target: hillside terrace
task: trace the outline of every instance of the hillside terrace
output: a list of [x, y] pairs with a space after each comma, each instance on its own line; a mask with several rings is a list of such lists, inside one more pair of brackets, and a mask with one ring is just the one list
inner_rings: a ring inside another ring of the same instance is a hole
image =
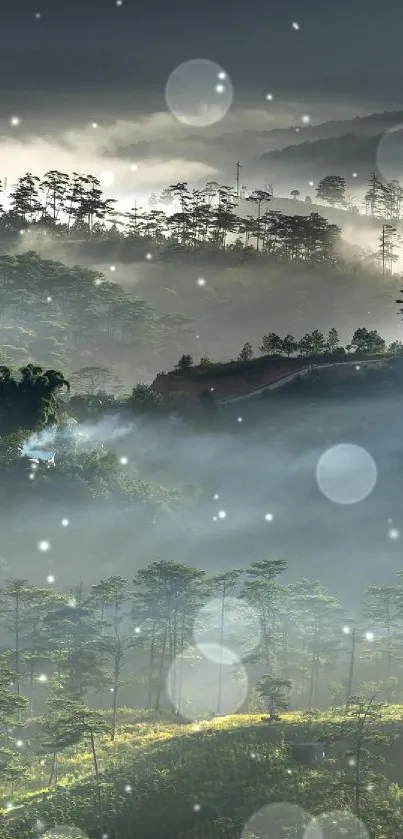
[[152, 385], [152, 389], [166, 397], [181, 396], [196, 399], [209, 393], [218, 403], [244, 398], [264, 391], [299, 375], [308, 374], [313, 368], [326, 367], [344, 367], [358, 365], [379, 365], [397, 357], [387, 354], [370, 357], [361, 353], [347, 354], [335, 353], [312, 357], [302, 357], [264, 356], [244, 362], [232, 361], [225, 363], [213, 363], [207, 366], [194, 365], [188, 368], [182, 368], [158, 374]]

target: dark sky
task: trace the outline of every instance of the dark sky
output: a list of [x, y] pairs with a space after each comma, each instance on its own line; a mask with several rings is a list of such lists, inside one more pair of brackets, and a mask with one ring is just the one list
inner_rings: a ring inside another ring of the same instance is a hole
[[[403, 31], [403, 5], [397, 0], [341, 0], [337, 4], [320, 0], [285, 0], [275, 3], [264, 0], [235, 0], [192, 2], [188, 0], [124, 0], [119, 8], [113, 0], [71, 0], [64, 2], [49, 0], [17, 0], [3, 5], [0, 14], [0, 84], [3, 91], [20, 88], [93, 87], [160, 86], [175, 66], [189, 58], [209, 58], [223, 65], [239, 90], [266, 88], [269, 81], [283, 94], [298, 95], [308, 88], [313, 94], [347, 96], [353, 91], [398, 102], [402, 88], [403, 66], [401, 39]], [[292, 30], [292, 21], [300, 23], [300, 31]]]

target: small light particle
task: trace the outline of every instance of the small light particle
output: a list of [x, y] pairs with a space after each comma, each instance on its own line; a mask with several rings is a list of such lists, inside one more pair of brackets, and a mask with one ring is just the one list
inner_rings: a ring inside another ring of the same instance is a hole
[[113, 272], [117, 271], [116, 270], [116, 266], [115, 265], [111, 265], [110, 267], [110, 271]]
[[296, 31], [298, 31], [300, 28], [300, 24], [298, 22], [294, 21], [292, 24], [292, 28]]
[[46, 301], [47, 302], [49, 303], [52, 302], [52, 298], [51, 296], [47, 296]]
[[366, 640], [370, 642], [374, 640], [374, 633], [371, 631], [369, 631], [365, 633], [365, 636]]
[[343, 633], [347, 635], [348, 634], [350, 634], [351, 630], [349, 626], [344, 626], [343, 629]]
[[390, 528], [388, 532], [388, 536], [391, 540], [395, 541], [399, 539], [400, 537], [400, 531], [396, 528]]
[[353, 172], [352, 175], [353, 178], [357, 178], [357, 173], [355, 172]]
[[130, 167], [131, 170], [133, 171], [137, 171], [138, 167], [139, 166], [135, 163], [133, 163]]
[[213, 498], [215, 499], [213, 500], [219, 500], [219, 494], [215, 493], [217, 494], [214, 494]]
[[54, 575], [51, 574], [46, 577], [48, 583], [51, 584], [55, 582], [55, 578]]
[[153, 258], [151, 253], [150, 252], [146, 254], [146, 259], [149, 261], [153, 259], [151, 258]]
[[135, 630], [135, 634], [140, 634], [141, 630], [142, 629], [138, 626], [136, 626], [134, 632]]
[[201, 277], [197, 279], [197, 284], [201, 287], [205, 286], [206, 284], [206, 280], [203, 278]]
[[312, 187], [314, 186], [314, 181], [310, 180], [312, 181], [309, 181], [309, 186]]
[[227, 514], [226, 511], [222, 510], [218, 512], [218, 518], [222, 520], [226, 518]]
[[127, 465], [128, 463], [128, 458], [124, 456], [120, 458], [120, 464], [123, 465]]
[[243, 418], [242, 417], [238, 417], [237, 420], [238, 423], [242, 423], [243, 422]]
[[225, 93], [224, 92], [225, 90], [225, 86], [222, 84], [217, 84], [215, 87], [215, 91], [219, 94]]
[[46, 552], [50, 550], [50, 545], [49, 541], [45, 540], [41, 540], [38, 544], [38, 549], [42, 552]]
[[266, 100], [269, 101], [273, 101], [273, 95], [272, 93], [268, 93], [267, 95], [266, 93]]
[[98, 123], [96, 122], [92, 122], [92, 128], [96, 129], [97, 127], [98, 129]]
[[310, 115], [306, 114], [304, 114], [301, 118], [302, 123], [305, 124], [305, 125], [310, 123], [311, 119]]
[[34, 16], [36, 18], [34, 19], [39, 19], [41, 18], [41, 14], [40, 12], [36, 12]]
[[14, 127], [19, 126], [21, 122], [21, 121], [20, 117], [16, 116], [12, 116], [9, 121], [10, 125]]
[[265, 516], [265, 520], [268, 521], [272, 521], [273, 519], [273, 515], [270, 513], [266, 513]]
[[200, 804], [196, 803], [193, 807], [194, 812], [199, 812], [201, 808]]
[[218, 79], [221, 80], [225, 80], [227, 77], [226, 73], [224, 71], [220, 71], [217, 75]]
[[47, 681], [47, 677], [48, 678], [46, 674], [40, 674], [38, 677], [38, 681], [43, 683]]
[[69, 524], [69, 519], [65, 518], [64, 517], [61, 521], [61, 525], [64, 527], [67, 527]]
[[21, 740], [17, 740], [16, 742], [16, 746], [19, 748], [21, 748], [23, 745], [23, 741]]
[[128, 793], [132, 792], [132, 788], [131, 785], [127, 784], [124, 789], [126, 790], [124, 791]]

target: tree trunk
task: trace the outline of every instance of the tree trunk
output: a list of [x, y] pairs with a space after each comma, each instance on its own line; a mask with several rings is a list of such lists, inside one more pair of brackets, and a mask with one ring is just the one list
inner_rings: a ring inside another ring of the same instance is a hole
[[100, 835], [100, 839], [103, 839], [104, 835], [104, 819], [103, 812], [102, 799], [99, 776], [99, 771], [97, 758], [95, 744], [94, 736], [92, 732], [90, 732], [90, 738], [91, 748], [93, 759], [94, 771], [96, 779], [97, 794], [99, 809]]

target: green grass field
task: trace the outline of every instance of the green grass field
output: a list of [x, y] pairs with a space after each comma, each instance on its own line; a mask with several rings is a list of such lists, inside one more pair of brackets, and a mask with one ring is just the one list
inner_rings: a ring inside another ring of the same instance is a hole
[[[311, 814], [344, 809], [354, 810], [354, 773], [332, 758], [306, 769], [291, 759], [288, 742], [321, 739], [335, 723], [343, 721], [343, 714], [330, 713], [308, 718], [302, 714], [284, 714], [279, 723], [269, 724], [262, 721], [261, 715], [239, 715], [186, 725], [161, 718], [155, 721], [150, 714], [122, 709], [119, 714], [119, 726], [114, 744], [106, 737], [97, 739], [100, 785], [96, 783], [89, 744], [67, 750], [59, 759], [59, 782], [56, 788], [48, 789], [51, 759], [41, 766], [42, 759], [27, 750], [25, 778], [14, 788], [8, 785], [1, 789], [1, 839], [31, 839], [53, 825], [75, 825], [91, 838], [106, 835], [112, 839], [241, 839], [246, 822], [259, 808], [274, 802], [297, 803]], [[400, 839], [403, 834], [403, 788], [383, 777], [381, 764], [375, 771], [382, 776], [373, 784], [365, 774], [361, 799], [362, 817], [370, 836], [376, 839]], [[384, 709], [378, 726], [399, 735], [403, 717], [403, 707], [391, 706]]]

